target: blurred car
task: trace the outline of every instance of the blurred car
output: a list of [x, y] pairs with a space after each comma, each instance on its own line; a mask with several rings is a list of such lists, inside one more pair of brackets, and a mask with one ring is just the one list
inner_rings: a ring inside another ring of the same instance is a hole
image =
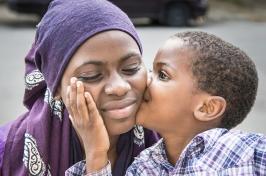
[[[176, 26], [195, 25], [202, 23], [204, 18], [206, 15], [208, 8], [208, 0], [110, 0], [128, 14], [130, 18], [147, 17], [154, 21], [158, 21], [159, 23], [172, 26]], [[12, 10], [23, 13], [32, 13], [37, 14], [42, 17], [46, 11], [51, 0], [8, 0], [8, 7]]]

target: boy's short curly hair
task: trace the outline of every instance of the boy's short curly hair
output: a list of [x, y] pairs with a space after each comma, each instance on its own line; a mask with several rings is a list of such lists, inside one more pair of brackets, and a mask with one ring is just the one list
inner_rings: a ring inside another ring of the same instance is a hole
[[196, 80], [198, 89], [206, 92], [212, 95], [220, 96], [226, 99], [227, 106], [221, 120], [220, 127], [230, 129], [242, 122], [250, 111], [255, 101], [257, 92], [258, 82], [258, 77], [255, 65], [251, 59], [243, 51], [229, 43], [222, 40], [214, 35], [203, 32], [185, 32], [181, 33], [178, 33], [174, 36], [184, 41], [184, 47], [190, 49], [194, 54], [191, 63], [192, 74]]

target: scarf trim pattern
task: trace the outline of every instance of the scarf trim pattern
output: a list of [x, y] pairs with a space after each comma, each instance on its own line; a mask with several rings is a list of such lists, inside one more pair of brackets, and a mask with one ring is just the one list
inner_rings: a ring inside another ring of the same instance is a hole
[[133, 130], [134, 132], [134, 143], [138, 145], [139, 146], [143, 145], [145, 141], [143, 140], [145, 140], [144, 137], [144, 130], [142, 126], [136, 125], [135, 125]]
[[[46, 168], [45, 164], [42, 159], [38, 150], [36, 140], [30, 134], [26, 133], [25, 132], [24, 150], [23, 162], [25, 166], [28, 170], [30, 174], [30, 175], [37, 176], [37, 175], [40, 176], [45, 174]], [[49, 169], [48, 172], [49, 173], [50, 173]]]
[[60, 99], [58, 100], [53, 98], [53, 97], [50, 90], [49, 89], [48, 87], [45, 93], [45, 96], [44, 101], [48, 103], [50, 105], [51, 111], [52, 111], [54, 115], [58, 117], [60, 121], [62, 121], [63, 113], [63, 105], [64, 105], [62, 100]]
[[27, 90], [31, 90], [35, 87], [39, 85], [40, 82], [44, 81], [44, 78], [42, 73], [38, 70], [33, 70], [32, 72], [28, 73], [25, 77], [25, 85]]

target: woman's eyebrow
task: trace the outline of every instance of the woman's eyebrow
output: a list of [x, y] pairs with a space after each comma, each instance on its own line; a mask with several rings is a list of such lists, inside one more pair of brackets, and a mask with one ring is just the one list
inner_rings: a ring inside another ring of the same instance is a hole
[[92, 60], [90, 61], [89, 61], [82, 63], [79, 67], [86, 65], [92, 64], [93, 65], [101, 65], [104, 63], [100, 61], [96, 61]]
[[88, 65], [100, 66], [104, 64], [102, 61], [90, 60], [92, 61], [88, 61], [83, 63], [76, 67], [75, 71], [73, 72], [77, 72], [85, 66]]
[[119, 59], [121, 62], [126, 61], [126, 60], [131, 58], [134, 57], [138, 57], [140, 60], [141, 56], [140, 54], [135, 52], [130, 52], [132, 53], [129, 53], [123, 56]]

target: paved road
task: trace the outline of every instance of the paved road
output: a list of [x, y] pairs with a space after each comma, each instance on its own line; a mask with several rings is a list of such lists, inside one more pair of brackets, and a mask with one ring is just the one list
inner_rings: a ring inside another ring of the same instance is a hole
[[[146, 65], [150, 68], [156, 51], [163, 43], [167, 37], [179, 31], [192, 30], [201, 30], [213, 33], [238, 46], [244, 50], [254, 59], [257, 66], [260, 80], [257, 101], [252, 111], [247, 118], [238, 128], [250, 131], [260, 132], [266, 134], [266, 65], [266, 61], [265, 57], [266, 53], [266, 23], [240, 22], [230, 21], [232, 22], [226, 22], [210, 24], [199, 28], [177, 28], [155, 27], [138, 27], [138, 31], [142, 40], [144, 47], [144, 58]], [[8, 27], [0, 24], [0, 104], [0, 125], [16, 118], [20, 114], [26, 111], [22, 105], [23, 92], [24, 82], [23, 83], [24, 67], [24, 57], [30, 47], [33, 40], [35, 31], [34, 27]]]

